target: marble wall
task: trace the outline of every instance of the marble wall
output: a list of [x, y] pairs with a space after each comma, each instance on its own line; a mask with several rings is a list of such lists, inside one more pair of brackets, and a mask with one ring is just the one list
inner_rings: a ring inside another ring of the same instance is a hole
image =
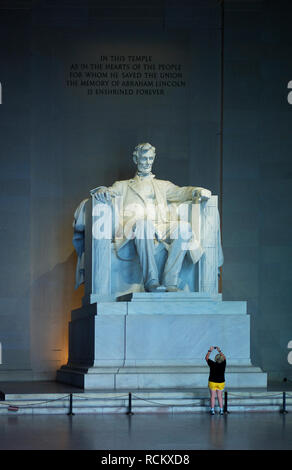
[[287, 101], [287, 85], [292, 76], [291, 63], [292, 44], [288, 11], [292, 9], [287, 1], [273, 2], [266, 1], [244, 7], [227, 2], [225, 16], [224, 99], [223, 205], [223, 240], [225, 259], [223, 278], [224, 299], [248, 299], [248, 310], [251, 315], [251, 343], [252, 361], [268, 371], [271, 379], [283, 380], [283, 376], [291, 378], [291, 367], [287, 360], [288, 351], [287, 346], [292, 336], [291, 304], [292, 300], [291, 279], [292, 240], [291, 235], [291, 182], [292, 108]]
[[31, 137], [30, 118], [31, 114], [30, 99], [30, 81], [29, 16], [26, 11], [19, 14], [17, 24], [14, 25], [14, 16], [11, 11], [0, 12], [1, 63], [2, 103], [0, 107], [1, 123], [0, 127], [1, 137], [0, 206], [1, 213], [0, 220], [1, 254], [0, 277], [0, 341], [2, 345], [2, 363], [0, 367], [1, 377], [6, 377], [6, 371], [11, 371], [21, 377], [27, 376], [30, 372], [30, 310], [31, 306], [30, 291], [30, 209], [31, 205], [30, 196], [30, 141]]
[[[290, 182], [289, 155], [291, 111], [286, 99], [291, 44], [285, 12], [286, 2], [225, 2], [224, 118], [223, 167], [220, 154], [220, 5], [216, 0], [134, 1], [120, 9], [115, 1], [99, 2], [18, 2], [13, 0], [1, 6], [0, 50], [3, 103], [0, 107], [1, 119], [1, 242], [3, 249], [1, 268], [0, 325], [3, 363], [0, 367], [0, 377], [20, 378], [25, 374], [34, 378], [52, 378], [59, 367], [67, 361], [68, 325], [71, 310], [81, 304], [82, 288], [74, 292], [74, 273], [76, 258], [72, 245], [72, 213], [92, 187], [130, 177], [133, 171], [130, 155], [134, 144], [148, 139], [158, 150], [154, 171], [158, 177], [172, 180], [178, 184], [196, 184], [209, 188], [223, 199], [222, 221], [225, 262], [223, 273], [223, 298], [227, 300], [248, 300], [252, 333], [251, 338], [253, 362], [268, 371], [288, 375], [287, 346], [292, 317], [289, 313], [291, 272], [289, 261], [291, 246], [289, 235]], [[187, 87], [173, 90], [164, 97], [100, 97], [90, 101], [82, 93], [65, 87], [65, 72], [72, 61], [88, 61], [101, 52], [118, 53], [151, 53], [159, 60], [166, 59], [182, 63], [187, 73]]]

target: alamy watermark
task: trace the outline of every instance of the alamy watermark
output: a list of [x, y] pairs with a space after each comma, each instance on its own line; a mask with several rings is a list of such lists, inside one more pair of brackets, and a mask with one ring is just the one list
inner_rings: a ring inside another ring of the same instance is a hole
[[288, 103], [292, 105], [292, 80], [291, 79], [288, 83], [287, 87], [290, 91], [291, 90], [288, 94], [287, 97], [287, 99]]
[[287, 359], [289, 364], [292, 365], [292, 340], [291, 339], [288, 343], [288, 344], [287, 348], [290, 349], [291, 349], [291, 350], [288, 354], [288, 355]]
[[105, 203], [95, 202], [92, 214], [94, 218], [92, 229], [93, 239], [100, 239], [128, 240], [135, 239], [157, 239], [158, 241], [167, 240], [171, 241], [179, 238], [182, 242], [182, 249], [187, 250], [194, 250], [200, 246], [195, 233], [193, 221], [196, 217], [196, 213], [195, 204], [182, 203], [170, 211], [164, 204], [148, 204], [144, 206], [135, 203], [123, 205], [123, 197], [116, 197]]

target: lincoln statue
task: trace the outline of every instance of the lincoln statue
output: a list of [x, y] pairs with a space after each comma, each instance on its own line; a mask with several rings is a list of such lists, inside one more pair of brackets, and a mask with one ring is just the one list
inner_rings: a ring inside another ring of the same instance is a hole
[[[120, 249], [133, 239], [143, 274], [144, 289], [149, 292], [173, 292], [178, 291], [178, 283], [179, 275], [185, 255], [189, 251], [193, 264], [199, 260], [203, 252], [198, 240], [188, 221], [180, 219], [177, 214], [170, 210], [171, 205], [181, 207], [192, 201], [199, 203], [211, 197], [211, 192], [205, 188], [190, 186], [180, 187], [168, 181], [157, 179], [152, 172], [152, 168], [156, 154], [155, 147], [148, 143], [140, 143], [135, 148], [133, 154], [133, 160], [136, 166], [136, 174], [132, 179], [116, 182], [110, 187], [98, 187], [91, 191], [98, 203], [111, 205], [118, 202], [119, 212], [119, 228], [114, 239], [117, 255]], [[167, 257], [160, 283], [154, 254], [156, 243], [163, 243], [167, 250]]]

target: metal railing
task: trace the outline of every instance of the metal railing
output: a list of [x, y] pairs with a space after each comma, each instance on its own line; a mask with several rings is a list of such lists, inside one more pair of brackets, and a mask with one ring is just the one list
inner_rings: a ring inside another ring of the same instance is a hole
[[[0, 395], [0, 406], [4, 406], [7, 407], [8, 411], [18, 411], [19, 409], [30, 408], [45, 405], [50, 403], [68, 399], [69, 403], [68, 407], [69, 409], [67, 415], [70, 416], [74, 416], [73, 407], [73, 398], [86, 401], [99, 400], [117, 401], [121, 399], [127, 399], [126, 414], [130, 416], [134, 414], [133, 409], [133, 399], [141, 401], [159, 407], [169, 407], [174, 405], [162, 403], [144, 398], [140, 396], [133, 394], [133, 392], [127, 392], [126, 394], [120, 395], [116, 395], [110, 398], [107, 396], [100, 396], [96, 398], [86, 396], [86, 397], [72, 393], [60, 397], [47, 400], [35, 400], [31, 403], [19, 404], [19, 400], [17, 403], [6, 403], [4, 394]], [[273, 394], [257, 396], [250, 396], [242, 395], [239, 393], [229, 392], [225, 390], [224, 393], [224, 403], [223, 410], [225, 414], [230, 414], [229, 397], [233, 400], [252, 399], [258, 401], [265, 399], [270, 399], [274, 398], [281, 399], [281, 404], [280, 413], [284, 414], [288, 414], [287, 405], [287, 398], [292, 398], [292, 393], [290, 394], [285, 391]], [[209, 401], [209, 396], [202, 396], [200, 397], [192, 397], [193, 405], [198, 401]], [[259, 404], [255, 402], [254, 404], [250, 404], [247, 406], [258, 406]], [[190, 402], [186, 405], [180, 404], [179, 407], [190, 406]]]

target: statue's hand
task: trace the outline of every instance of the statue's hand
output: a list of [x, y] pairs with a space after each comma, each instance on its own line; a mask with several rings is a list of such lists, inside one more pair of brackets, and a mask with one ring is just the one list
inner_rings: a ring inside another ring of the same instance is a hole
[[212, 194], [211, 191], [204, 188], [196, 188], [198, 189], [194, 189], [193, 194], [193, 198], [199, 202], [206, 201], [210, 198]]
[[206, 189], [201, 189], [200, 194], [201, 199], [202, 201], [210, 199], [212, 194], [210, 190]]
[[94, 196], [97, 201], [103, 203], [110, 203], [111, 201], [111, 194], [107, 187], [100, 187], [98, 188], [96, 188], [90, 191], [90, 194]]

